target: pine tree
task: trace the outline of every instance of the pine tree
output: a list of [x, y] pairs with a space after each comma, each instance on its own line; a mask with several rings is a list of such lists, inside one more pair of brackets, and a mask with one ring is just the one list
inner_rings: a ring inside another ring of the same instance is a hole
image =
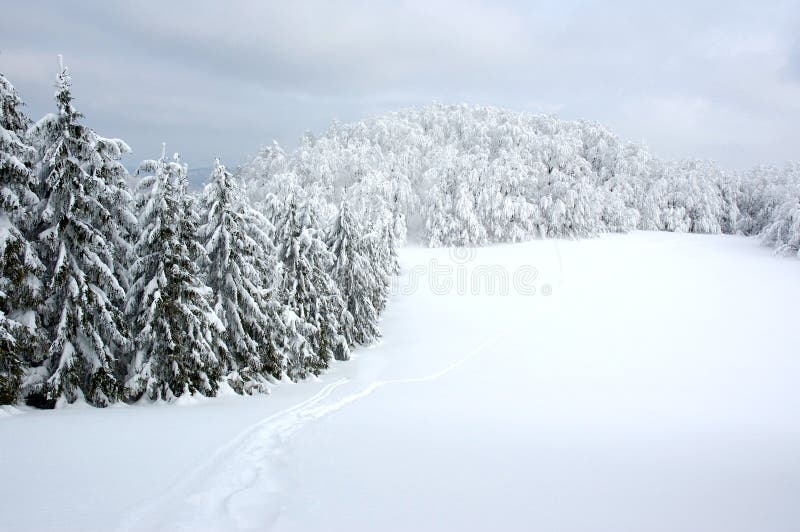
[[279, 255], [284, 265], [284, 275], [282, 293], [285, 303], [301, 323], [294, 320], [296, 330], [301, 331], [307, 341], [305, 345], [297, 339], [289, 340], [288, 345], [295, 346], [296, 350], [287, 352], [287, 375], [295, 381], [311, 374], [317, 374], [329, 366], [331, 358], [344, 359], [349, 357], [349, 342], [345, 334], [351, 327], [349, 323], [352, 319], [347, 310], [338, 288], [328, 273], [333, 263], [333, 257], [321, 238], [315, 215], [308, 201], [298, 206], [296, 199], [290, 197], [279, 220], [276, 237]]
[[131, 149], [124, 141], [96, 136], [94, 144], [96, 155], [92, 165], [86, 170], [92, 175], [102, 180], [105, 184], [101, 195], [98, 199], [111, 215], [102, 228], [106, 239], [114, 247], [113, 260], [113, 270], [123, 288], [127, 291], [130, 285], [128, 274], [128, 267], [132, 260], [131, 256], [133, 244], [137, 236], [137, 220], [133, 208], [133, 199], [128, 183], [130, 176], [121, 161], [123, 155], [131, 153]]
[[39, 303], [42, 266], [35, 249], [27, 237], [32, 208], [38, 200], [32, 189], [36, 186], [36, 177], [29, 166], [35, 155], [35, 149], [26, 142], [25, 133], [30, 121], [19, 109], [23, 104], [11, 83], [0, 73], [0, 404], [10, 404], [18, 401], [24, 372], [32, 363], [36, 363], [37, 319], [35, 310]]
[[152, 400], [169, 400], [182, 394], [199, 392], [212, 397], [216, 393], [221, 375], [219, 357], [224, 355], [219, 339], [223, 328], [210, 305], [211, 290], [203, 283], [197, 264], [203, 249], [195, 238], [196, 221], [185, 186], [187, 169], [180, 165], [177, 157], [168, 162], [163, 151], [160, 159], [143, 162], [139, 170], [151, 173], [139, 182], [137, 200], [140, 234], [134, 250], [136, 258], [131, 271], [132, 284], [127, 309], [134, 328], [135, 350], [131, 361], [125, 386], [127, 398], [136, 400], [144, 395]]
[[113, 218], [102, 200], [108, 191], [102, 178], [86, 170], [99, 166], [95, 134], [80, 123], [82, 115], [73, 108], [68, 71], [62, 65], [56, 84], [57, 114], [48, 115], [35, 125], [33, 130], [41, 145], [39, 203], [36, 224], [40, 253], [46, 268], [42, 320], [49, 342], [44, 368], [47, 374], [47, 382], [40, 383], [50, 401], [69, 402], [84, 399], [97, 406], [105, 406], [116, 399], [119, 391], [115, 352], [128, 346], [122, 314], [115, 302], [124, 300], [124, 291], [114, 271], [113, 244], [107, 240], [103, 226]]
[[380, 227], [389, 221], [384, 220], [383, 224], [378, 222], [377, 227], [364, 235], [364, 247], [368, 263], [371, 267], [373, 281], [371, 285], [371, 296], [373, 306], [379, 315], [384, 311], [388, 303], [391, 286], [391, 279], [396, 274], [395, 270], [400, 268], [396, 255], [393, 257], [393, 241], [387, 237], [385, 227]]
[[388, 207], [391, 212], [391, 220], [392, 240], [401, 244], [405, 242], [407, 235], [407, 225], [406, 220], [407, 214], [412, 207], [416, 207], [415, 197], [412, 186], [408, 177], [399, 170], [399, 165], [394, 154], [389, 154], [387, 162], [390, 168], [387, 180], [388, 190], [387, 198]]
[[384, 224], [384, 233], [383, 238], [385, 253], [386, 271], [389, 276], [394, 276], [399, 275], [401, 271], [397, 246], [397, 242], [396, 231], [390, 219], [388, 223]]
[[273, 297], [277, 269], [276, 253], [268, 234], [263, 229], [263, 224], [245, 201], [237, 180], [217, 160], [204, 195], [205, 223], [201, 229], [209, 262], [206, 281], [214, 293], [214, 309], [224, 328], [223, 339], [228, 354], [225, 366], [229, 381], [238, 392], [265, 389], [264, 374], [279, 378], [284, 368], [280, 334], [284, 329], [280, 317], [281, 308]]
[[348, 311], [352, 317], [352, 326], [350, 334], [354, 341], [363, 344], [373, 343], [380, 335], [378, 324], [378, 311], [374, 305], [374, 298], [379, 280], [375, 269], [371, 263], [367, 240], [361, 228], [352, 214], [347, 202], [342, 200], [339, 213], [328, 239], [328, 246], [335, 257], [331, 273], [340, 290]]
[[259, 273], [259, 288], [262, 293], [262, 311], [266, 319], [265, 335], [260, 340], [259, 350], [261, 358], [262, 375], [280, 378], [286, 373], [286, 352], [294, 352], [297, 343], [292, 344], [292, 339], [296, 333], [298, 324], [291, 323], [291, 312], [285, 304], [281, 291], [283, 276], [283, 265], [278, 256], [278, 251], [274, 243], [275, 228], [264, 216], [249, 206], [245, 206], [243, 218], [245, 232], [258, 248], [258, 252], [254, 254], [254, 267]]

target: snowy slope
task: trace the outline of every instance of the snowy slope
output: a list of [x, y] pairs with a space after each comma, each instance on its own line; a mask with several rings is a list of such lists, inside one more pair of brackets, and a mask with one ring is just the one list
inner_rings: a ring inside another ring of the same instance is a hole
[[403, 273], [383, 322], [383, 343], [357, 352], [353, 361], [337, 365], [318, 382], [280, 383], [270, 397], [228, 397], [172, 406], [134, 406], [101, 410], [81, 408], [0, 416], [0, 468], [11, 481], [0, 483], [0, 530], [605, 530], [790, 531], [800, 523], [800, 390], [800, 361], [795, 324], [800, 306], [800, 262], [777, 258], [754, 241], [738, 237], [643, 232], [581, 241], [545, 241], [468, 250], [405, 249], [402, 254]]

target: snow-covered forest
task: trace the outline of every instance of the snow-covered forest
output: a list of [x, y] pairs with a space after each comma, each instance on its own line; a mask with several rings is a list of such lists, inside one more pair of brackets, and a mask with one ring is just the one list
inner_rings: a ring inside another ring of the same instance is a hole
[[269, 146], [241, 171], [257, 202], [265, 190], [273, 192], [283, 178], [292, 180], [333, 204], [342, 196], [360, 205], [365, 217], [380, 221], [390, 218], [396, 239], [408, 238], [428, 246], [472, 246], [495, 242], [512, 242], [548, 237], [587, 237], [606, 232], [625, 232], [635, 229], [681, 232], [758, 235], [786, 256], [798, 254], [800, 165], [760, 166], [745, 173], [726, 170], [712, 162], [699, 160], [665, 161], [653, 156], [644, 145], [624, 142], [600, 124], [511, 111], [490, 107], [432, 105], [422, 109], [410, 109], [347, 125], [333, 124], [323, 136], [305, 135], [299, 148], [288, 155], [277, 145]]
[[0, 353], [0, 403], [50, 407], [82, 400], [98, 407], [120, 401], [169, 400], [185, 394], [216, 395], [222, 385], [242, 394], [268, 390], [270, 380], [286, 377], [297, 380], [323, 372], [333, 359], [346, 360], [355, 344], [367, 344], [379, 337], [378, 318], [387, 301], [391, 277], [398, 269], [393, 229], [386, 225], [370, 225], [347, 209], [347, 199], [337, 212], [322, 195], [288, 178], [261, 194], [259, 202], [247, 202], [242, 180], [217, 161], [204, 192], [193, 195], [188, 187], [186, 166], [162, 146], [159, 158], [144, 161], [132, 176], [119, 161], [130, 149], [122, 140], [102, 137], [87, 126], [72, 100], [69, 71], [62, 66], [57, 76], [54, 112], [33, 123], [24, 113], [23, 103], [8, 79], [0, 76], [2, 184], [2, 349]]
[[381, 335], [379, 319], [388, 302], [392, 277], [399, 273], [397, 249], [408, 240], [433, 247], [468, 246], [556, 237], [582, 238], [634, 229], [757, 236], [783, 256], [800, 254], [800, 165], [760, 166], [742, 174], [706, 161], [664, 161], [649, 153], [645, 146], [624, 142], [599, 124], [485, 107], [436, 105], [397, 112], [348, 125], [335, 123], [322, 136], [306, 135], [295, 150], [287, 153], [275, 142], [242, 168], [230, 169], [217, 160], [202, 193], [189, 190], [186, 166], [154, 138], [154, 155], [130, 175], [120, 159], [131, 150], [124, 141], [99, 135], [74, 105], [69, 72], [63, 65], [57, 73], [54, 112], [33, 122], [10, 81], [0, 74], [0, 376], [0, 404], [24, 403], [44, 408], [82, 401], [101, 407], [117, 402], [166, 401], [188, 394], [217, 395], [222, 388], [244, 394], [268, 391], [273, 382], [285, 378], [297, 381], [324, 372], [334, 360], [347, 360], [355, 346], [373, 344]]

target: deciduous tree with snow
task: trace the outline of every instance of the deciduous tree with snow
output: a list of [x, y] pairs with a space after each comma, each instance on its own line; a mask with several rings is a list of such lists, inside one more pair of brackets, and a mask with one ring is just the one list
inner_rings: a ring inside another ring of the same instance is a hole
[[787, 199], [774, 210], [770, 220], [772, 220], [762, 232], [762, 240], [766, 244], [774, 247], [779, 254], [800, 257], [800, 186], [797, 186], [793, 193], [789, 193]]

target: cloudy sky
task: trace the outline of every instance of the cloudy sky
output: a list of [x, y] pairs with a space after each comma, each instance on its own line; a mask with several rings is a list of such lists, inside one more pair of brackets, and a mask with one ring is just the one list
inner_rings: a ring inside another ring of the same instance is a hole
[[34, 118], [51, 110], [57, 53], [62, 53], [72, 73], [77, 106], [87, 117], [87, 124], [105, 135], [125, 138], [140, 159], [157, 155], [162, 140], [192, 165], [207, 166], [217, 154], [231, 165], [241, 162], [272, 138], [291, 148], [304, 131], [323, 131], [333, 118], [346, 122], [397, 108], [436, 101], [478, 103], [600, 121], [626, 139], [645, 142], [659, 156], [711, 158], [735, 169], [761, 162], [779, 163], [800, 159], [800, 8], [798, 0], [751, 2], [705, 0], [617, 1], [613, 7], [590, 1], [324, 1], [32, 1], [3, 3], [0, 25], [0, 70], [16, 85]]

